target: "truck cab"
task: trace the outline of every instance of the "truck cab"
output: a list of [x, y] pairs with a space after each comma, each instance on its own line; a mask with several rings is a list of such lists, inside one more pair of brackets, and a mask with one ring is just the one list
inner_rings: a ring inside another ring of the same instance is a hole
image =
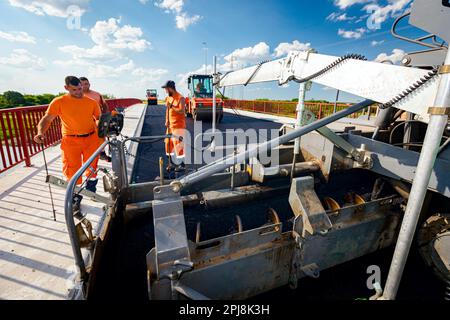
[[146, 93], [147, 97], [148, 105], [157, 105], [158, 103], [158, 99], [157, 90], [155, 89], [147, 89]]
[[[186, 99], [186, 116], [191, 117], [195, 120], [208, 120], [212, 121], [213, 109], [213, 77], [210, 75], [191, 75], [188, 79], [188, 83], [189, 95]], [[216, 100], [216, 116], [217, 122], [221, 121], [223, 117], [223, 100], [218, 98]]]

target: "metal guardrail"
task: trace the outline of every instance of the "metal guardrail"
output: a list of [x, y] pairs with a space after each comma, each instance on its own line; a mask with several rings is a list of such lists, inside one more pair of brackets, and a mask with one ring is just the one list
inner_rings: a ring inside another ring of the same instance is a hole
[[[31, 167], [31, 157], [44, 149], [59, 143], [62, 138], [60, 119], [55, 119], [46, 134], [45, 144], [41, 145], [34, 142], [33, 138], [37, 133], [37, 125], [39, 121], [46, 112], [48, 105], [41, 105], [39, 106], [23, 107], [4, 109], [0, 109], [0, 173], [5, 171], [23, 162], [27, 167]], [[133, 99], [111, 99], [106, 101], [108, 106], [109, 112], [119, 107], [125, 108], [138, 103], [143, 102], [139, 99]]]
[[85, 264], [81, 250], [80, 240], [78, 239], [74, 217], [73, 212], [73, 198], [76, 185], [78, 179], [83, 176], [84, 172], [89, 168], [91, 164], [100, 154], [109, 143], [109, 141], [105, 141], [91, 156], [75, 174], [69, 182], [67, 187], [64, 206], [65, 218], [67, 228], [75, 260], [75, 263], [79, 273], [82, 284], [87, 278], [87, 274]]
[[48, 105], [25, 107], [6, 109], [0, 110], [0, 142], [1, 146], [0, 151], [1, 160], [0, 173], [9, 169], [22, 162], [27, 166], [31, 166], [31, 157], [40, 152], [44, 148], [48, 148], [61, 140], [61, 131], [60, 120], [56, 119], [51, 125], [46, 134], [45, 144], [41, 145], [34, 142], [33, 138], [37, 133], [37, 125], [47, 109]]
[[[298, 102], [274, 101], [252, 100], [224, 100], [224, 107], [240, 110], [277, 115], [296, 118], [296, 111]], [[353, 104], [339, 103], [337, 104], [331, 103], [305, 102], [305, 109], [315, 114], [316, 119], [321, 119], [340, 111], [346, 109]], [[376, 107], [374, 106], [369, 109], [358, 112], [350, 116], [356, 118], [361, 115], [369, 112], [372, 115], [376, 114]]]
[[106, 100], [106, 102], [108, 106], [108, 111], [110, 111], [110, 112], [117, 108], [125, 108], [129, 107], [133, 105], [142, 103], [142, 101], [141, 99], [129, 98], [126, 98], [122, 99], [112, 99]]
[[[73, 197], [77, 188], [77, 182], [79, 178], [83, 176], [84, 172], [89, 168], [91, 164], [99, 155], [103, 151], [108, 144], [113, 156], [112, 163], [113, 175], [118, 178], [118, 188], [123, 189], [129, 187], [127, 176], [127, 165], [125, 159], [126, 154], [124, 146], [128, 142], [147, 143], [151, 143], [172, 137], [172, 135], [164, 135], [162, 136], [125, 137], [122, 141], [115, 136], [103, 143], [92, 155], [74, 175], [67, 184], [67, 187], [65, 195], [64, 208], [65, 219], [71, 245], [79, 278], [78, 283], [82, 289], [88, 279], [88, 274], [85, 261], [81, 249], [81, 242], [77, 233], [73, 208]], [[107, 205], [112, 207], [112, 204]]]

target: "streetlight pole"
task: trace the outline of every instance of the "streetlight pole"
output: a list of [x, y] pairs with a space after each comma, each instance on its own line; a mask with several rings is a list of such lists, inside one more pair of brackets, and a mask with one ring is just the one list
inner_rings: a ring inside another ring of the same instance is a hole
[[[305, 105], [306, 83], [304, 82], [299, 85], [298, 98], [298, 102], [296, 110], [297, 112], [297, 116], [295, 124], [295, 128], [298, 128], [306, 124], [304, 122]], [[300, 145], [301, 141], [301, 137], [299, 137], [295, 139], [294, 146], [294, 150], [292, 163], [291, 174], [291, 179], [292, 181], [294, 177], [295, 165], [299, 156], [301, 147]]]
[[[213, 111], [212, 118], [212, 133], [214, 137], [216, 130], [216, 108], [216, 85], [214, 82], [217, 72], [217, 56], [214, 55], [213, 58], [213, 102], [212, 113]], [[212, 150], [215, 150], [215, 138], [212, 143]]]
[[203, 49], [205, 50], [205, 76], [207, 73], [207, 60], [208, 52], [207, 43], [205, 42], [201, 43], [205, 46], [204, 47]]
[[340, 91], [341, 90], [337, 90], [336, 95], [336, 96], [333, 109], [333, 113], [336, 113], [337, 111], [337, 103], [339, 99]]

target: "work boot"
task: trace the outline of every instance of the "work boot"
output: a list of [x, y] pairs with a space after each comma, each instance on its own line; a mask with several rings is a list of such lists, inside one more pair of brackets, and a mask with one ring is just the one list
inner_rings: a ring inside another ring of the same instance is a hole
[[99, 157], [101, 161], [102, 160], [106, 161], [110, 163], [112, 160], [112, 158], [111, 157], [107, 155], [105, 151], [103, 151], [104, 152], [101, 152]]
[[186, 168], [185, 169], [185, 165], [183, 161], [181, 164], [176, 166], [175, 168], [175, 172], [184, 172]]
[[164, 178], [167, 182], [167, 180], [172, 180], [176, 179], [176, 173], [173, 169], [171, 172], [165, 172], [164, 174]]
[[166, 168], [166, 172], [169, 173], [170, 173], [175, 170], [175, 166], [171, 164], [169, 164]]
[[96, 188], [98, 181], [98, 179], [89, 179], [86, 183], [86, 187], [85, 189], [94, 193], [96, 193], [97, 188]]

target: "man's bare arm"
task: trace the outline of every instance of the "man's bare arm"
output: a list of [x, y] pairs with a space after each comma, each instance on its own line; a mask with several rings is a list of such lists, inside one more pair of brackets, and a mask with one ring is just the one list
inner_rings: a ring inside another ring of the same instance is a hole
[[37, 129], [37, 133], [34, 139], [35, 142], [40, 144], [44, 143], [44, 135], [49, 128], [52, 122], [57, 116], [55, 115], [45, 115], [40, 121], [38, 124]]

